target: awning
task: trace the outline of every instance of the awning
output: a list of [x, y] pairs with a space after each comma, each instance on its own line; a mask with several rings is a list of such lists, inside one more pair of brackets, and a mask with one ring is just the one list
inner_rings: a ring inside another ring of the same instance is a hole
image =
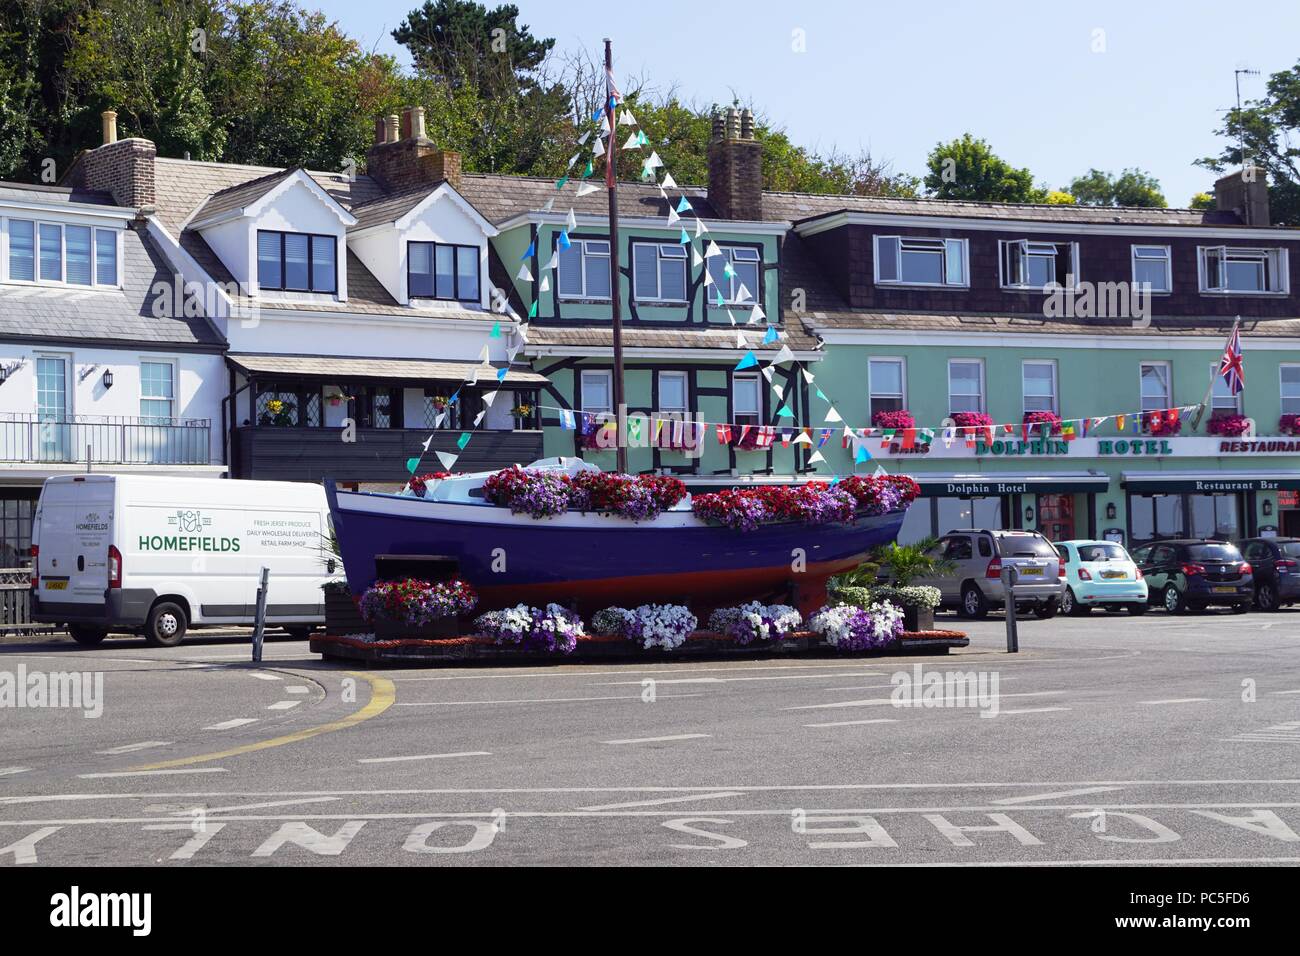
[[[498, 383], [494, 372], [476, 362], [417, 359], [399, 359], [304, 355], [227, 354], [227, 360], [236, 369], [250, 375], [294, 377], [342, 381], [368, 380], [377, 382], [424, 381], [459, 383], [466, 381], [475, 367], [480, 368], [479, 385], [488, 386]], [[540, 386], [549, 382], [546, 377], [530, 369], [514, 367], [509, 370], [502, 384], [506, 386]]]
[[1123, 472], [1121, 481], [1125, 487], [1139, 493], [1150, 494], [1188, 492], [1204, 494], [1222, 494], [1249, 491], [1300, 490], [1300, 472], [1211, 472], [1189, 473], [1152, 471], [1148, 472]]
[[944, 475], [913, 473], [921, 488], [922, 495], [928, 497], [979, 497], [1009, 494], [1042, 493], [1105, 492], [1111, 479], [1108, 475], [1082, 472], [1046, 475], [1004, 474], [962, 474]]

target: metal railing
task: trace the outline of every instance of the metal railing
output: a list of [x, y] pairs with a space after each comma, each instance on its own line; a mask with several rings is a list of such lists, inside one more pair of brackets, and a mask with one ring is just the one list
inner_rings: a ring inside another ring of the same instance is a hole
[[2, 413], [0, 417], [0, 462], [121, 464], [198, 465], [211, 464], [211, 419], [79, 415], [51, 418], [31, 413]]
[[0, 635], [27, 634], [58, 630], [52, 625], [36, 624], [31, 621], [30, 594], [30, 580], [31, 570], [27, 568], [0, 568]]

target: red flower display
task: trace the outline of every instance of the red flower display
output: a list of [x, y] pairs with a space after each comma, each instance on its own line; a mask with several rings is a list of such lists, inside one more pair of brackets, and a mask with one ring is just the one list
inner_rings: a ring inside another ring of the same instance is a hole
[[872, 416], [871, 423], [874, 427], [897, 430], [904, 429], [910, 429], [915, 427], [915, 419], [907, 409], [892, 411], [877, 411]]
[[1281, 433], [1286, 435], [1293, 436], [1300, 432], [1300, 415], [1296, 414], [1285, 414], [1280, 417], [1278, 426]]
[[951, 417], [955, 426], [960, 427], [990, 427], [995, 424], [991, 416], [985, 413], [964, 411], [952, 413]]
[[1024, 424], [1040, 427], [1045, 424], [1050, 426], [1050, 434], [1055, 435], [1061, 434], [1061, 419], [1056, 413], [1048, 411], [1034, 411], [1025, 413], [1022, 420]]
[[1230, 437], [1237, 437], [1243, 435], [1249, 430], [1250, 424], [1246, 416], [1239, 414], [1213, 414], [1207, 422], [1207, 432], [1211, 435]]
[[430, 481], [441, 480], [450, 477], [450, 472], [443, 471], [427, 473], [423, 475], [412, 477], [408, 482], [408, 486], [415, 495], [422, 498], [426, 496], [427, 488], [427, 483]]

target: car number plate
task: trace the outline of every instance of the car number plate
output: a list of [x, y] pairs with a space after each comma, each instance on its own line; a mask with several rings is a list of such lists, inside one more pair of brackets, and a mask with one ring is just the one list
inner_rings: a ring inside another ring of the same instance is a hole
[[65, 580], [45, 580], [45, 586], [46, 590], [66, 590], [68, 582]]
[[1118, 579], [1127, 577], [1126, 573], [1118, 571], [1106, 571], [1101, 573], [1101, 577], [1105, 579]]
[[1038, 567], [1024, 567], [1020, 569], [1021, 576], [1041, 576], [1043, 572], [1043, 569]]
[[1215, 593], [1236, 593], [1237, 589], [1232, 586], [1216, 586], [1211, 589]]

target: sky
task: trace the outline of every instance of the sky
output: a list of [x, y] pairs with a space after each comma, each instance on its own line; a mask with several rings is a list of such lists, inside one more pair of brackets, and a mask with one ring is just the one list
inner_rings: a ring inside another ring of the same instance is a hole
[[[1184, 206], [1196, 192], [1212, 191], [1213, 174], [1190, 164], [1196, 158], [1219, 153], [1224, 141], [1213, 133], [1235, 100], [1234, 69], [1251, 67], [1261, 75], [1241, 77], [1242, 100], [1262, 96], [1267, 76], [1300, 62], [1300, 1], [1261, 0], [1248, 4], [1179, 0], [1027, 0], [891, 0], [784, 0], [653, 0], [603, 3], [514, 0], [534, 36], [556, 38], [558, 51], [586, 50], [600, 57], [603, 37], [613, 39], [616, 77], [644, 76], [655, 89], [676, 89], [681, 99], [701, 105], [748, 102], [796, 143], [820, 151], [869, 152], [898, 171], [923, 176], [926, 156], [935, 144], [969, 132], [988, 141], [998, 155], [1055, 189], [1093, 167], [1113, 172], [1135, 165], [1157, 176], [1171, 206]], [[367, 47], [410, 60], [389, 35], [418, 0], [299, 0], [319, 9]]]

